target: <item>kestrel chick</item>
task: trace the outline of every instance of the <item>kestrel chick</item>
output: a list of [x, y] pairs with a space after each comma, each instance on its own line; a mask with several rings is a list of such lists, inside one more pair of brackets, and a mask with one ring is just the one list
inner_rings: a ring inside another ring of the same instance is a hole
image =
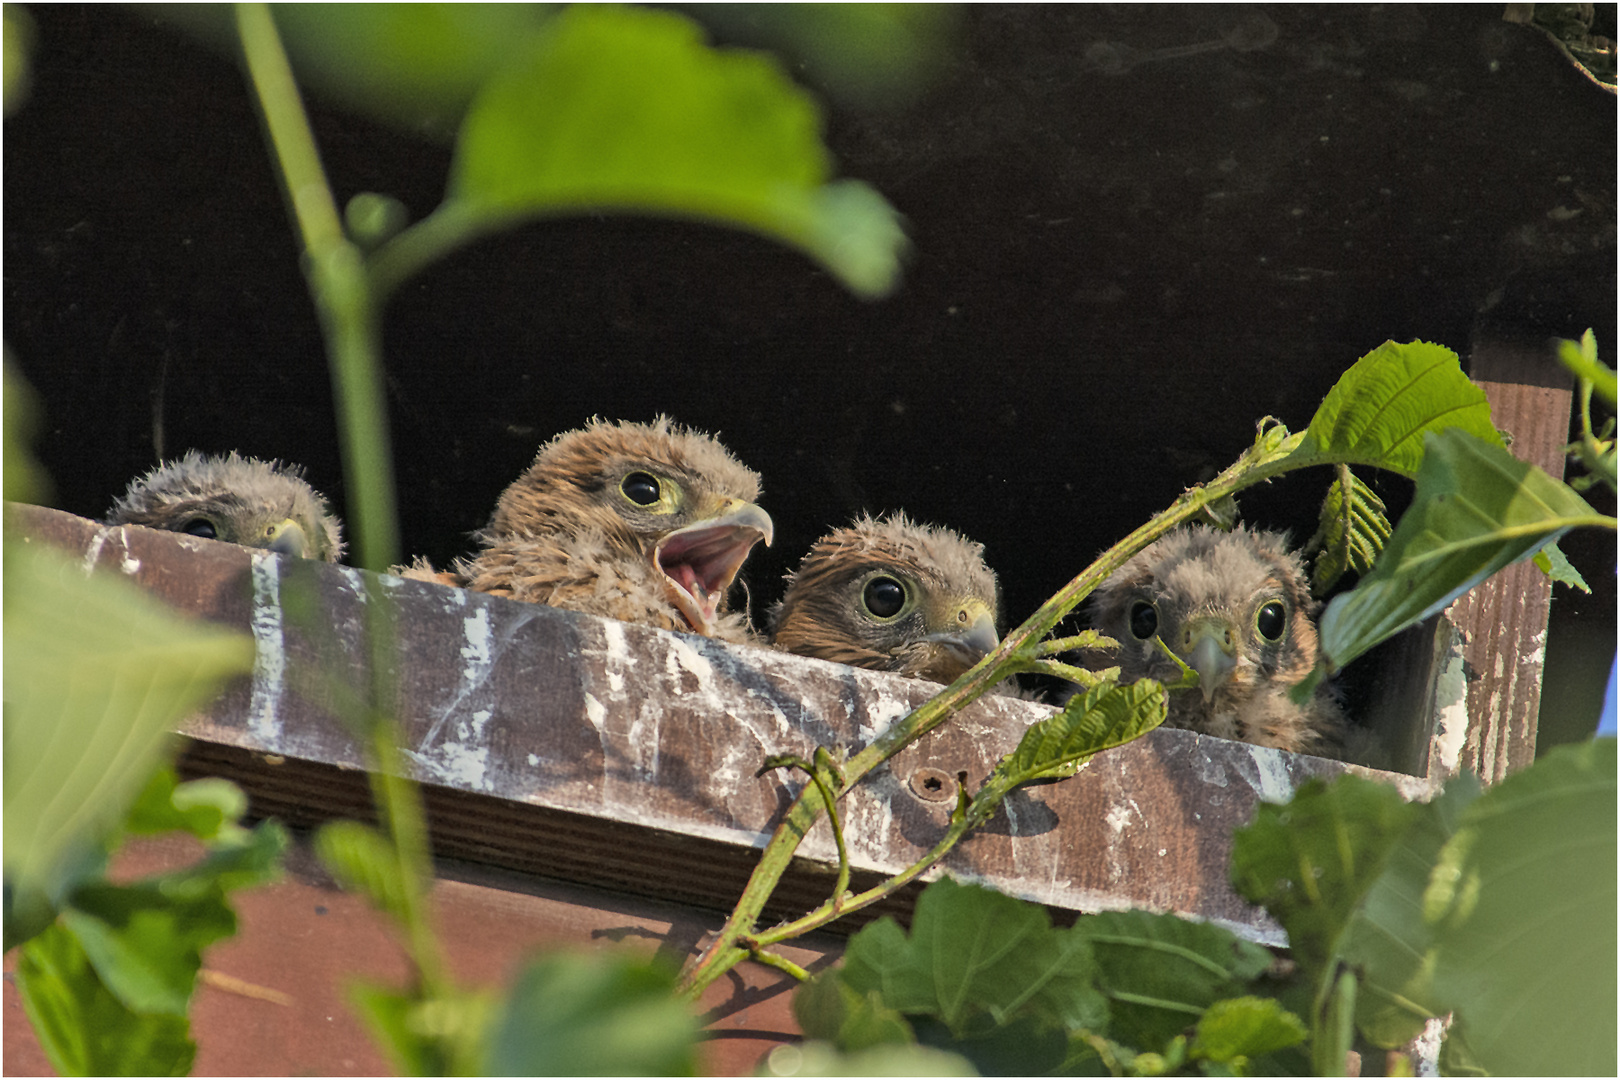
[[819, 539], [796, 571], [790, 574], [784, 598], [772, 609], [772, 645], [785, 651], [870, 669], [891, 671], [949, 684], [997, 646], [997, 581], [982, 559], [983, 547], [947, 529], [916, 524], [898, 513], [878, 521], [866, 516]]
[[223, 457], [206, 456], [194, 450], [134, 481], [105, 517], [108, 524], [136, 524], [328, 562], [338, 562], [344, 550], [340, 521], [332, 514], [324, 498], [303, 480], [301, 467], [243, 457], [233, 452]]
[[1123, 683], [1148, 676], [1170, 684], [1182, 678], [1179, 667], [1154, 644], [1159, 639], [1200, 675], [1198, 688], [1171, 692], [1167, 725], [1296, 752], [1336, 756], [1343, 737], [1344, 715], [1325, 683], [1303, 707], [1290, 701], [1288, 691], [1312, 672], [1319, 654], [1308, 582], [1300, 556], [1288, 551], [1283, 534], [1239, 528], [1228, 534], [1202, 526], [1169, 533], [1129, 560], [1092, 596], [1093, 625], [1121, 643], [1117, 657]]
[[[680, 427], [662, 416], [651, 424], [592, 420], [585, 428], [560, 435], [541, 448], [532, 466], [501, 495], [489, 526], [477, 535], [484, 550], [455, 564], [455, 578], [472, 590], [737, 642], [751, 640], [745, 613], [727, 613], [727, 592], [756, 541], [772, 542], [773, 524], [758, 505], [759, 479], [710, 435]], [[419, 563], [408, 576], [434, 580], [431, 569]]]

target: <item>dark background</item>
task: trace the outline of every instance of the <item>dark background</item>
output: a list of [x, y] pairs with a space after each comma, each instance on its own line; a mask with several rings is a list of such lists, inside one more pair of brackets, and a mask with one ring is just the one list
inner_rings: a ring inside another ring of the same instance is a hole
[[[756, 620], [780, 593], [780, 577], [822, 532], [859, 512], [901, 509], [983, 541], [1015, 623], [1117, 539], [1237, 457], [1267, 413], [1299, 430], [1342, 370], [1385, 339], [1438, 341], [1464, 355], [1481, 327], [1576, 338], [1589, 325], [1614, 361], [1616, 100], [1586, 81], [1537, 30], [1502, 22], [1502, 6], [1039, 6], [967, 6], [950, 57], [929, 93], [888, 110], [828, 104], [828, 138], [843, 174], [872, 182], [906, 217], [915, 249], [899, 292], [883, 302], [858, 301], [803, 256], [747, 234], [678, 222], [596, 217], [532, 224], [466, 249], [407, 284], [387, 311], [387, 371], [406, 554], [449, 561], [546, 439], [593, 416], [645, 420], [660, 412], [713, 432], [764, 478], [763, 504], [777, 522], [776, 547], [757, 550], [746, 568]], [[345, 495], [321, 339], [257, 118], [237, 66], [135, 8], [37, 5], [32, 97], [4, 125], [4, 339], [46, 412], [38, 447], [62, 509], [98, 518], [133, 476], [190, 447], [298, 461], [341, 510]], [[1593, 531], [1564, 541], [1595, 595], [1556, 588], [1542, 725], [1549, 739], [1590, 732], [1615, 642], [1614, 536]], [[450, 150], [310, 99], [313, 123], [339, 203], [364, 190], [394, 194], [419, 218], [440, 201]], [[1243, 497], [1247, 520], [1309, 537], [1325, 477], [1299, 473]], [[1260, 18], [1278, 31], [1269, 47], [1164, 56], [1162, 50], [1218, 40]], [[1099, 42], [1124, 43], [1138, 62], [1111, 74], [1096, 59]], [[1410, 485], [1382, 476], [1376, 484], [1398, 510]]]

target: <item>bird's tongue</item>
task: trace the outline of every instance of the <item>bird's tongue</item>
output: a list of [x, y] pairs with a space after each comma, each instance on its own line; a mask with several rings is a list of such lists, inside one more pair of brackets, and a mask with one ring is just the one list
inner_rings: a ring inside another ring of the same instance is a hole
[[665, 539], [654, 552], [654, 564], [664, 574], [670, 597], [695, 633], [712, 635], [719, 605], [742, 563], [755, 543], [764, 536], [759, 529], [746, 526], [720, 524], [692, 527], [677, 531]]

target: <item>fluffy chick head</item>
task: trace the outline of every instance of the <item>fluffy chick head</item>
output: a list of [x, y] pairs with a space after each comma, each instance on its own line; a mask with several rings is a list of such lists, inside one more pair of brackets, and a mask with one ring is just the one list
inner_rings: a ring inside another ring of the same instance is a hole
[[344, 550], [341, 522], [332, 514], [324, 498], [303, 479], [301, 467], [243, 457], [233, 452], [223, 456], [206, 456], [194, 450], [133, 481], [105, 518], [108, 524], [135, 524], [328, 562], [338, 562]]
[[983, 547], [945, 528], [913, 523], [900, 513], [877, 521], [868, 515], [817, 540], [796, 571], [788, 574], [786, 593], [771, 613], [772, 644], [781, 650], [866, 668], [891, 671], [945, 683], [953, 681], [997, 646], [998, 591], [996, 577], [983, 561]]

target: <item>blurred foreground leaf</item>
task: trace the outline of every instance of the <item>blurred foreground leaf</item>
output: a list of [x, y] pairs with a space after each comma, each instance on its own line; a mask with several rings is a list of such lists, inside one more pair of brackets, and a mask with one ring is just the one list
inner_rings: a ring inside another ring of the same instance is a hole
[[831, 163], [821, 140], [821, 119], [815, 105], [767, 55], [706, 47], [696, 24], [669, 12], [582, 4], [565, 10], [533, 42], [526, 57], [489, 82], [473, 105], [460, 135], [446, 203], [433, 215], [452, 230], [485, 231], [518, 219], [546, 215], [620, 211], [688, 217], [751, 229], [799, 248], [821, 262], [858, 295], [879, 296], [894, 288], [905, 239], [895, 213], [875, 190], [857, 181], [829, 182]]
[[216, 696], [227, 678], [251, 670], [254, 644], [245, 635], [178, 617], [135, 585], [104, 572], [87, 576], [80, 561], [8, 528], [5, 546], [4, 626], [6, 650], [5, 680], [4, 839], [8, 895], [35, 891], [55, 897], [65, 858], [120, 819], [151, 773], [170, 730], [190, 711]]
[[693, 1049], [699, 1028], [688, 1002], [676, 995], [674, 975], [660, 964], [617, 952], [591, 953], [559, 952], [532, 962], [520, 974], [490, 1041], [486, 1072], [491, 1075], [694, 1075], [696, 1066]]

